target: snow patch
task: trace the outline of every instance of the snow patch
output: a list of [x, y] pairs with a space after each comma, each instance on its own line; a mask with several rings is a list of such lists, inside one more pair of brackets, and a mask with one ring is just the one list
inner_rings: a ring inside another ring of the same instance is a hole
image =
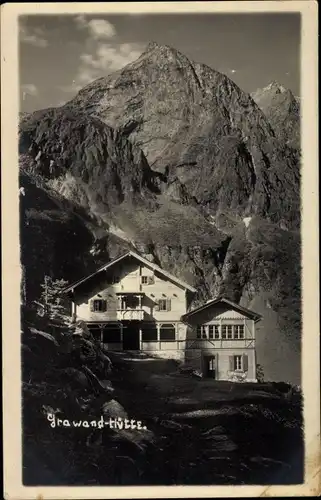
[[215, 217], [211, 215], [209, 216], [211, 220], [207, 221], [210, 222], [208, 223], [214, 226], [216, 226], [215, 221]]
[[252, 217], [246, 217], [242, 219], [244, 220], [243, 221], [246, 227], [248, 227], [251, 221]]

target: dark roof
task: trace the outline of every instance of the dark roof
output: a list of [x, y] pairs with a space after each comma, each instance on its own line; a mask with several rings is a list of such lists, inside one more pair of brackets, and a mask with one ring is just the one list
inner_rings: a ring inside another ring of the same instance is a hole
[[177, 278], [157, 265], [151, 262], [143, 257], [137, 253], [132, 251], [128, 251], [128, 252], [114, 259], [101, 267], [93, 273], [70, 285], [63, 290], [64, 294], [76, 288], [89, 279], [101, 272], [111, 267], [125, 258], [131, 256], [143, 263], [147, 266], [162, 274], [175, 283], [183, 288], [187, 289], [195, 293], [196, 292], [195, 288], [194, 288], [185, 282]]
[[254, 320], [255, 322], [259, 321], [262, 317], [261, 315], [251, 310], [239, 305], [224, 297], [218, 297], [215, 299], [211, 300], [206, 303], [187, 313], [182, 316], [181, 319], [183, 322], [195, 314], [205, 310], [223, 302], [230, 306], [234, 309], [240, 312]]

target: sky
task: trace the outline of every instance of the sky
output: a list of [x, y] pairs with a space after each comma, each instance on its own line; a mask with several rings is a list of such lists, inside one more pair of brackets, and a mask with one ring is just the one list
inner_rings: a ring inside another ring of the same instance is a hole
[[77, 91], [93, 80], [119, 69], [139, 57], [150, 41], [168, 45], [184, 53], [189, 59], [205, 64], [227, 75], [244, 91], [252, 92], [275, 81], [290, 89], [296, 96], [300, 96], [300, 14], [270, 14], [206, 14], [141, 14], [49, 15], [19, 16], [19, 59], [21, 111], [28, 112], [47, 107], [61, 105], [73, 97]]

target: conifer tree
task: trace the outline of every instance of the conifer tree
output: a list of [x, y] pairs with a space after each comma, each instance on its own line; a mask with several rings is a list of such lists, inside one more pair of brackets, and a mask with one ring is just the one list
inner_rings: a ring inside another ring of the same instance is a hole
[[52, 319], [65, 313], [65, 307], [62, 295], [62, 291], [68, 284], [67, 280], [61, 279], [54, 280], [49, 276], [45, 276], [44, 282], [41, 286], [42, 290], [41, 297], [41, 301], [44, 305], [45, 310], [45, 314], [49, 316]]

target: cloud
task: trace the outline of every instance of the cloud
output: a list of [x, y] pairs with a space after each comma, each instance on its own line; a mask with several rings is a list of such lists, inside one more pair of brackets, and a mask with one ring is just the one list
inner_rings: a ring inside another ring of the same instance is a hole
[[38, 95], [39, 92], [37, 86], [31, 83], [28, 84], [22, 84], [20, 87], [22, 94], [24, 95], [28, 94], [29, 95], [34, 96]]
[[75, 17], [75, 21], [77, 25], [80, 29], [85, 29], [88, 31], [88, 35], [94, 39], [100, 40], [103, 39], [108, 39], [113, 38], [116, 34], [116, 30], [113, 24], [106, 20], [102, 19], [93, 19], [88, 21], [84, 15], [80, 15]]
[[71, 85], [60, 88], [65, 92], [77, 92], [86, 85], [96, 79], [118, 70], [137, 59], [141, 54], [144, 49], [144, 45], [127, 43], [117, 45], [108, 43], [97, 45], [91, 53], [87, 52], [80, 55], [80, 64], [76, 75]]
[[75, 93], [94, 80], [118, 70], [139, 57], [146, 46], [139, 43], [117, 43], [115, 39], [117, 35], [117, 31], [114, 25], [105, 19], [100, 18], [90, 19], [84, 15], [78, 15], [74, 17], [74, 21], [78, 29], [84, 30], [87, 36], [83, 45], [85, 48], [83, 53], [79, 57], [79, 65], [77, 71], [71, 84], [59, 88], [66, 93]]
[[44, 36], [44, 31], [40, 28], [36, 27], [36, 28], [27, 27], [24, 23], [20, 23], [20, 27], [19, 31], [20, 41], [27, 44], [32, 45], [39, 48], [45, 48], [48, 46], [48, 42], [46, 38]]
[[95, 71], [95, 70], [112, 72], [119, 69], [138, 58], [141, 55], [142, 49], [138, 44], [121, 44], [117, 46], [114, 46], [110, 44], [100, 44], [94, 55], [86, 53], [81, 55], [80, 59], [85, 69]]

